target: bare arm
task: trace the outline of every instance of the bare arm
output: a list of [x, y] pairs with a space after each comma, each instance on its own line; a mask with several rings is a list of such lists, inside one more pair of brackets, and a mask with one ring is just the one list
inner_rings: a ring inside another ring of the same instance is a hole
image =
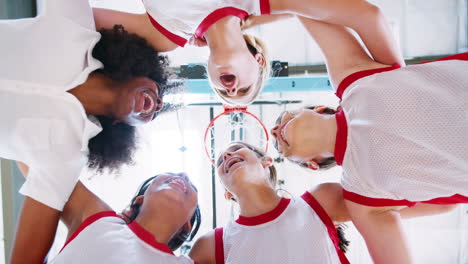
[[47, 206], [28, 197], [25, 197], [17, 226], [10, 263], [12, 264], [33, 263], [42, 264], [47, 255], [48, 252], [53, 243], [60, 215], [60, 211], [54, 209]]
[[214, 229], [198, 239], [193, 246], [188, 256], [196, 262], [202, 264], [216, 264], [215, 253], [215, 236]]
[[346, 201], [346, 205], [351, 216], [353, 223], [364, 238], [368, 249], [374, 263], [385, 264], [391, 264], [398, 263], [400, 264], [413, 263], [410, 253], [410, 250], [403, 228], [400, 215], [397, 207], [370, 207], [358, 204], [350, 201]]
[[400, 214], [403, 219], [425, 216], [427, 216], [441, 214], [449, 212], [456, 208], [459, 205], [455, 204], [445, 205], [430, 204], [420, 203], [413, 207], [407, 207], [400, 210]]
[[350, 221], [351, 219], [344, 201], [343, 194], [343, 189], [339, 183], [323, 183], [309, 191], [319, 203], [334, 222], [343, 222]]
[[168, 39], [153, 26], [146, 14], [136, 14], [107, 9], [97, 8], [93, 8], [94, 17], [96, 25], [96, 29], [99, 30], [102, 28], [108, 29], [112, 29], [115, 24], [121, 24], [128, 32], [136, 34], [145, 39], [158, 51], [163, 52], [174, 50], [178, 46]]
[[323, 54], [324, 54], [329, 76], [334, 87], [337, 88], [343, 79], [354, 72], [365, 70], [385, 67], [389, 65], [379, 63], [370, 58], [358, 41], [348, 29], [344, 26], [331, 24], [302, 17], [299, 17], [299, 19], [311, 36], [319, 46]]
[[[42, 264], [53, 243], [60, 216], [69, 230], [69, 235], [74, 232], [84, 219], [93, 214], [100, 211], [110, 210], [109, 206], [102, 201], [79, 182], [76, 186], [62, 212], [47, 206], [28, 197], [25, 198], [19, 218], [10, 263], [14, 264], [27, 263], [38, 263]], [[17, 162], [19, 169], [25, 177], [30, 169], [23, 163]]]
[[379, 8], [364, 0], [270, 0], [271, 12], [282, 13], [286, 12], [295, 14], [295, 15], [338, 25], [342, 25], [350, 28], [357, 32], [376, 61], [385, 64], [399, 63], [400, 65], [404, 65], [400, 50], [392, 35], [390, 28], [385, 18]]

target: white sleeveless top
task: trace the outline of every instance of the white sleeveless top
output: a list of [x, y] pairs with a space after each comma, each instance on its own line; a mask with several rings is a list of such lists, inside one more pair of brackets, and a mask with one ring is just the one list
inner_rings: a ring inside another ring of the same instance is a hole
[[[394, 67], [379, 69], [384, 72], [367, 75], [362, 72], [350, 76], [352, 83], [346, 88], [341, 86], [337, 94], [342, 93], [341, 107], [343, 112], [337, 114], [338, 134], [335, 155], [338, 163], [342, 163], [343, 169], [342, 183], [346, 199], [369, 206], [413, 205], [417, 202], [444, 204], [468, 202], [468, 62], [461, 59], [468, 59], [468, 53], [453, 56], [456, 60], [439, 61], [400, 68]], [[345, 79], [343, 83], [351, 82]]]
[[98, 213], [86, 219], [66, 243], [64, 247], [61, 251], [50, 263], [57, 264], [61, 263], [68, 264], [102, 264], [135, 263], [143, 264], [147, 263], [158, 264], [193, 264], [193, 261], [184, 256], [175, 256], [168, 246], [164, 244], [158, 243], [153, 235], [142, 227], [135, 221], [127, 225], [115, 212], [109, 211]]
[[183, 47], [190, 38], [194, 35], [201, 39], [209, 27], [219, 20], [227, 16], [236, 16], [244, 20], [247, 15], [255, 15], [270, 14], [269, 0], [254, 0], [250, 1], [228, 0], [178, 0], [166, 1], [142, 0], [148, 14], [149, 19], [155, 28], [173, 42], [178, 45]]
[[258, 264], [285, 263], [299, 264], [304, 263], [317, 263], [324, 264], [349, 263], [343, 252], [339, 249], [337, 231], [332, 221], [321, 206], [310, 193], [306, 192], [299, 198], [289, 199], [283, 198], [275, 209], [267, 213], [254, 217], [240, 217], [234, 222], [229, 223], [226, 227], [215, 229], [216, 252], [216, 264], [229, 263], [254, 263]]
[[92, 57], [92, 51], [101, 36], [96, 30], [92, 10], [87, 0], [64, 1], [60, 0], [43, 0], [38, 8], [38, 17], [21, 19], [0, 20], [0, 46], [0, 124], [0, 157], [24, 162], [30, 167], [25, 183], [21, 189], [21, 193], [57, 210], [62, 210], [78, 179], [82, 168], [86, 167], [89, 140], [100, 132], [101, 128], [96, 119], [89, 120], [80, 101], [67, 91], [81, 84], [87, 79], [89, 74], [102, 66], [101, 62]]

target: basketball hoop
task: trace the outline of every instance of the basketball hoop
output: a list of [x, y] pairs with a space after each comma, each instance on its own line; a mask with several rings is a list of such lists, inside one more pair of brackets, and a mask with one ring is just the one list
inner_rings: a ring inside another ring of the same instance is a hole
[[247, 106], [234, 106], [223, 105], [224, 111], [213, 118], [209, 124], [205, 131], [204, 137], [205, 153], [215, 167], [216, 154], [218, 154], [228, 146], [232, 142], [238, 141], [247, 143], [260, 149], [268, 151], [269, 134], [265, 126], [259, 118], [247, 110]]

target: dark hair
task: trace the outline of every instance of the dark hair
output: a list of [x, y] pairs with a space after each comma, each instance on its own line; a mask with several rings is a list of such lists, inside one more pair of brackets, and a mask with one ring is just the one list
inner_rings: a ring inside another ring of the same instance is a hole
[[[329, 157], [318, 163], [320, 171], [321, 170], [328, 169], [332, 167], [336, 166], [336, 161], [334, 157]], [[338, 111], [332, 108], [328, 107], [324, 107], [324, 109], [322, 113], [325, 114], [332, 115], [337, 113]], [[307, 163], [298, 162], [287, 158], [290, 161], [302, 167], [307, 168], [309, 168], [308, 167]], [[281, 120], [286, 111], [283, 111], [279, 116], [274, 124], [279, 125], [281, 122]], [[314, 109], [319, 106], [306, 106], [305, 109], [313, 110]], [[277, 140], [275, 141], [273, 145], [279, 152]]]
[[346, 229], [347, 226], [345, 224], [341, 224], [336, 227], [336, 228], [339, 241], [338, 244], [339, 248], [345, 253], [347, 252], [348, 247], [350, 243], [350, 241], [345, 238], [345, 234], [344, 229]]
[[[201, 215], [200, 210], [198, 204], [197, 205], [195, 211], [190, 220], [190, 223], [192, 227], [192, 230], [188, 232], [182, 230], [171, 239], [168, 243], [168, 247], [173, 251], [177, 250], [183, 243], [187, 241], [191, 241], [197, 233], [199, 229], [201, 222]], [[132, 199], [130, 205], [131, 209], [131, 214], [129, 217], [130, 222], [134, 220], [138, 216], [140, 209], [141, 204], [136, 204], [134, 203], [138, 196], [144, 195], [144, 194], [154, 179], [158, 177], [158, 176], [162, 174], [158, 174], [158, 175], [151, 177], [143, 182], [143, 183], [136, 194]], [[192, 183], [192, 187], [197, 190], [195, 186]]]
[[[181, 82], [169, 82], [170, 74], [166, 69], [168, 68], [168, 62], [167, 57], [161, 55], [144, 39], [135, 34], [130, 34], [120, 25], [115, 25], [113, 29], [100, 29], [101, 38], [94, 48], [92, 53], [94, 57], [103, 63], [104, 67], [95, 71], [94, 73], [100, 73], [113, 80], [123, 82], [136, 77], [146, 77], [154, 81], [158, 84], [161, 98], [167, 94], [176, 92], [181, 85]], [[129, 164], [133, 163], [132, 157], [136, 147], [136, 128], [123, 123], [114, 124], [115, 120], [102, 116], [96, 116], [100, 122], [103, 130], [96, 136], [90, 139], [88, 145], [89, 149], [88, 162], [88, 167], [101, 172], [106, 168], [110, 171], [118, 170], [122, 164]], [[156, 113], [158, 114], [167, 111], [170, 105], [165, 105], [162, 110]]]

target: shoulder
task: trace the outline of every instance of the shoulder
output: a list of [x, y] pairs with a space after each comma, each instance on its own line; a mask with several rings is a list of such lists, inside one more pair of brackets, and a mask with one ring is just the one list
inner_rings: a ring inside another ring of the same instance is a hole
[[205, 264], [216, 263], [215, 252], [216, 245], [215, 238], [215, 230], [212, 230], [201, 237], [194, 243], [193, 247], [190, 252], [189, 255], [193, 260], [201, 264]]
[[338, 183], [329, 183], [320, 184], [310, 190], [310, 194], [314, 197], [333, 221], [342, 222], [348, 221], [350, 220], [343, 196], [343, 190], [342, 186]]

